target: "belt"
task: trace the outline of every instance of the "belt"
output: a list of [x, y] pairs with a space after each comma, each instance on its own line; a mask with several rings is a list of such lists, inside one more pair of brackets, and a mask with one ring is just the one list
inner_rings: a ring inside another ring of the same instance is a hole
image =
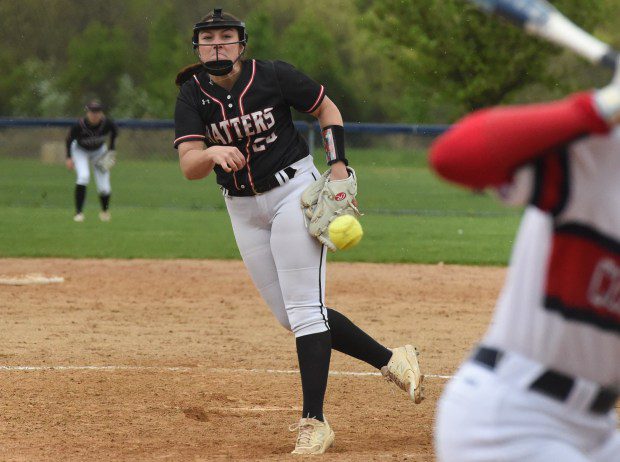
[[[543, 372], [529, 384], [529, 389], [547, 396], [560, 402], [566, 402], [577, 381], [578, 380], [565, 374], [549, 369]], [[595, 414], [606, 414], [613, 409], [618, 398], [618, 393], [613, 389], [600, 386], [597, 392], [589, 405], [589, 411]], [[472, 357], [473, 361], [487, 367], [491, 370], [495, 370], [504, 355], [502, 351], [492, 348], [481, 346], [474, 353]]]
[[225, 196], [246, 197], [264, 193], [284, 184], [294, 177], [297, 171], [294, 167], [289, 166], [279, 171], [274, 175], [260, 182], [254, 184], [253, 188], [246, 185], [241, 185], [240, 189], [228, 189], [223, 187], [221, 188]]

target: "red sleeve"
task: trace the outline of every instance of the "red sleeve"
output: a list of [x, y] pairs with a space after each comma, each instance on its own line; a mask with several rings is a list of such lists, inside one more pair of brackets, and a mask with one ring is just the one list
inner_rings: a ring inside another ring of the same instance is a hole
[[597, 113], [594, 107], [591, 93], [578, 93], [566, 99], [550, 103], [495, 108], [477, 111], [465, 117], [432, 144], [430, 155], [430, 163], [436, 172], [447, 180], [478, 189], [490, 186], [496, 186], [509, 181], [516, 168], [554, 150], [561, 148], [574, 139], [590, 133], [606, 133], [611, 128]]

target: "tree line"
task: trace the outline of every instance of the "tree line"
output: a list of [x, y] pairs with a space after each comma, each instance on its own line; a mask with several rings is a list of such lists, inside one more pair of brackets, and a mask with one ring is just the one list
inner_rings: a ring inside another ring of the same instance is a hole
[[[487, 17], [462, 0], [253, 0], [219, 1], [217, 6], [193, 0], [0, 0], [0, 116], [69, 117], [80, 113], [87, 98], [101, 97], [116, 118], [172, 118], [177, 90], [173, 81], [179, 68], [196, 61], [191, 46], [191, 27], [213, 7], [219, 6], [245, 20], [249, 37], [248, 58], [287, 60], [325, 86], [347, 121], [448, 123], [469, 110], [493, 104], [550, 99], [580, 88], [602, 85], [611, 76], [567, 52], [524, 35], [522, 31]], [[620, 43], [620, 36], [614, 35], [620, 19], [620, 0], [558, 0], [553, 3], [578, 24], [612, 43]]]

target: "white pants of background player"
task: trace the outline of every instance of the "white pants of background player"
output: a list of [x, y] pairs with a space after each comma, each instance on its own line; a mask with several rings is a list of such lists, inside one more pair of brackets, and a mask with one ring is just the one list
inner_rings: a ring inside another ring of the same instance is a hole
[[447, 386], [438, 404], [435, 438], [438, 460], [445, 462], [620, 462], [620, 434], [617, 430], [615, 409], [605, 416], [591, 413], [588, 408], [597, 385], [588, 381], [578, 380], [566, 401], [560, 402], [527, 388], [544, 367], [515, 353], [505, 353], [496, 370], [490, 370], [481, 365], [471, 362], [465, 363]]
[[327, 310], [323, 303], [324, 298], [326, 249], [307, 232], [300, 204], [300, 197], [304, 189], [320, 176], [312, 161], [313, 157], [309, 156], [291, 165], [298, 170], [295, 176], [285, 183], [263, 194], [250, 197], [225, 197], [237, 244], [244, 262], [256, 287], [280, 323], [297, 337], [328, 331]]
[[[71, 157], [73, 161], [77, 177], [76, 184], [86, 186], [90, 183], [90, 164], [93, 164], [96, 160], [107, 152], [107, 147], [105, 144], [96, 150], [90, 151], [84, 149], [74, 140], [71, 145]], [[93, 169], [97, 190], [100, 195], [110, 195], [111, 191], [110, 172], [101, 169], [93, 165]]]

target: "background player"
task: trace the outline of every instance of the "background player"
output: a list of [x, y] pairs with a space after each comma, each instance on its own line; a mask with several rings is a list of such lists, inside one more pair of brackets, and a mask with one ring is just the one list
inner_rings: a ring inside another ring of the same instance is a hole
[[[67, 157], [66, 165], [69, 170], [75, 169], [76, 173], [75, 202], [75, 210], [74, 221], [83, 222], [85, 218], [83, 212], [87, 186], [90, 180], [90, 164], [92, 164], [97, 189], [100, 197], [101, 209], [99, 217], [102, 221], [109, 221], [111, 217], [109, 210], [111, 191], [109, 164], [101, 162], [103, 157], [113, 158], [116, 137], [118, 132], [116, 124], [104, 114], [104, 107], [99, 100], [92, 100], [86, 106], [86, 117], [80, 118], [76, 124], [71, 127], [66, 140]], [[109, 135], [109, 145], [104, 144]]]
[[324, 306], [326, 248], [308, 234], [300, 204], [301, 193], [320, 176], [314, 165], [305, 141], [293, 125], [290, 108], [311, 114], [319, 120], [321, 127], [335, 137], [338, 153], [331, 163], [330, 182], [348, 178], [347, 162], [344, 155], [344, 134], [342, 118], [336, 106], [325, 94], [324, 88], [288, 64], [280, 61], [241, 60], [247, 41], [244, 22], [217, 9], [194, 26], [193, 42], [201, 62], [182, 71], [176, 79], [181, 88], [175, 111], [176, 146], [179, 151], [181, 169], [188, 179], [201, 179], [215, 171], [217, 182], [222, 188], [239, 250], [256, 286], [280, 323], [295, 334], [303, 394], [303, 417], [293, 428], [299, 430], [294, 453], [322, 453], [333, 443], [334, 434], [323, 414], [323, 405], [332, 348], [371, 364], [408, 392], [417, 403], [421, 401], [421, 377], [414, 348], [408, 345], [391, 351], [375, 341], [338, 312]]
[[620, 460], [620, 440], [614, 408], [620, 386], [620, 131], [614, 124], [620, 120], [620, 81], [618, 73], [610, 85], [600, 91], [575, 94], [560, 102], [483, 110], [469, 115], [436, 141], [431, 150], [431, 164], [445, 178], [472, 188], [495, 187], [507, 203], [527, 205], [513, 250], [509, 273], [492, 322], [485, 337], [446, 388], [437, 408], [436, 449], [440, 461], [616, 462]]

